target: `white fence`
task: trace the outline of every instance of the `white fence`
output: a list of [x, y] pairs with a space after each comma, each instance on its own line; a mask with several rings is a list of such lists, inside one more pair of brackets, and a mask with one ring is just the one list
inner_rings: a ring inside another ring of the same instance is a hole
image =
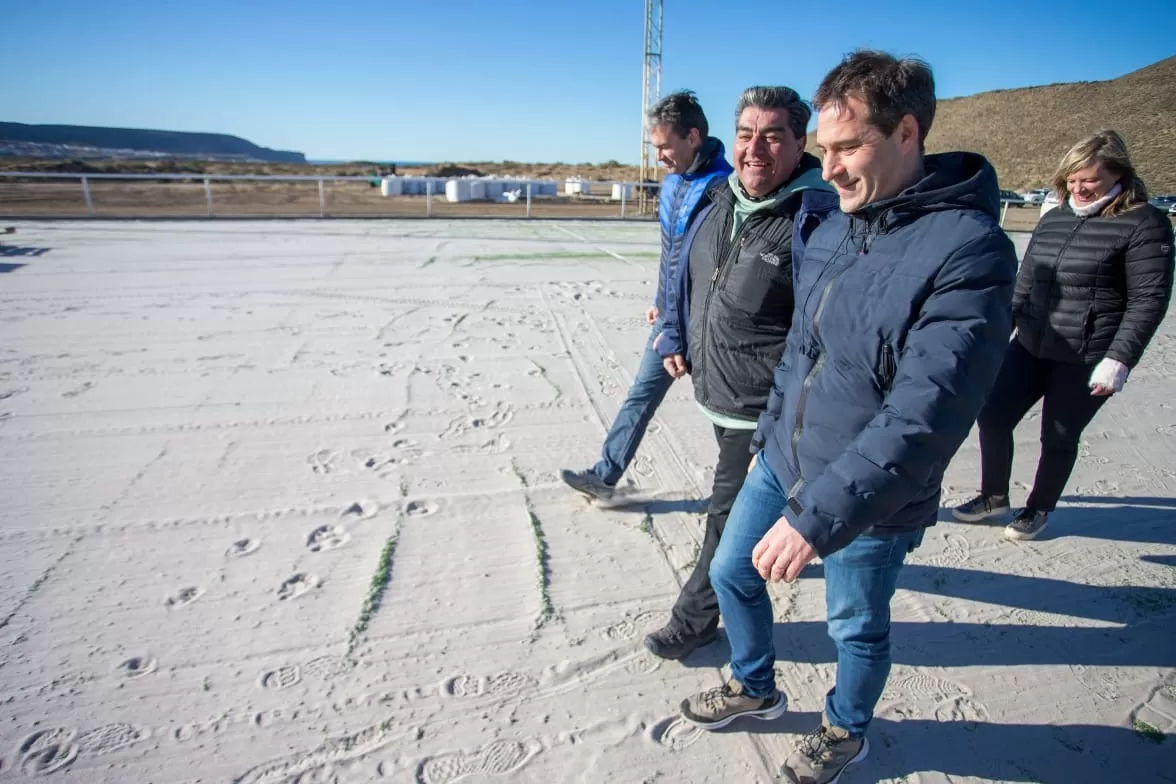
[[462, 216], [650, 218], [656, 199], [656, 184], [646, 185], [645, 210], [638, 202], [639, 185], [627, 181], [535, 180], [520, 178], [458, 178], [300, 175], [221, 175], [186, 173], [155, 174], [0, 172], [0, 217], [259, 217]]

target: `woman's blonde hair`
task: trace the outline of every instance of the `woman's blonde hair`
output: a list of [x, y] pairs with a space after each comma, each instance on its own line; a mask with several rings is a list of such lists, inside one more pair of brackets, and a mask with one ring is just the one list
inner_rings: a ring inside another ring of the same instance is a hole
[[1114, 130], [1101, 130], [1076, 143], [1063, 157], [1054, 176], [1053, 186], [1059, 202], [1064, 204], [1068, 195], [1067, 180], [1073, 173], [1101, 162], [1114, 177], [1123, 189], [1107, 206], [1101, 214], [1106, 217], [1114, 217], [1148, 201], [1146, 186], [1137, 174], [1130, 160], [1126, 144], [1120, 135]]

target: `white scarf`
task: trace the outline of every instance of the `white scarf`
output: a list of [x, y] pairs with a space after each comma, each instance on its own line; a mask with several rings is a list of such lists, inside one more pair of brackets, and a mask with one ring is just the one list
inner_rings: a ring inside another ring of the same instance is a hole
[[1073, 212], [1080, 217], [1089, 217], [1097, 214], [1119, 194], [1122, 190], [1121, 184], [1117, 183], [1104, 196], [1089, 204], [1084, 206], [1079, 206], [1075, 205], [1072, 196], [1068, 197], [1067, 201]]

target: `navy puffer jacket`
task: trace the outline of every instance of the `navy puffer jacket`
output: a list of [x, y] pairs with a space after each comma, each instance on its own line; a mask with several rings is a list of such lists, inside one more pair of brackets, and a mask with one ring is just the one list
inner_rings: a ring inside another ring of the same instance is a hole
[[793, 323], [765, 413], [761, 417], [755, 440], [764, 445], [763, 458], [791, 497], [782, 513], [822, 557], [836, 551], [866, 531], [882, 536], [935, 524], [944, 470], [970, 430], [992, 386], [1005, 353], [1011, 330], [1011, 303], [1017, 263], [1014, 246], [998, 225], [999, 195], [995, 171], [982, 155], [950, 152], [925, 158], [925, 177], [897, 196], [848, 215], [836, 210], [808, 238], [797, 274]]

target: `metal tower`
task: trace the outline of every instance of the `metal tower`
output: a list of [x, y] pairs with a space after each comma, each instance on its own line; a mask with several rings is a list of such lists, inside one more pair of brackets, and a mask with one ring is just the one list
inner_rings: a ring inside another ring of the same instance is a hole
[[643, 213], [647, 211], [649, 198], [644, 184], [647, 179], [655, 179], [656, 171], [656, 159], [652, 152], [646, 120], [646, 111], [660, 99], [663, 27], [663, 0], [645, 0], [644, 53], [641, 129], [641, 151], [638, 193], [639, 211]]

